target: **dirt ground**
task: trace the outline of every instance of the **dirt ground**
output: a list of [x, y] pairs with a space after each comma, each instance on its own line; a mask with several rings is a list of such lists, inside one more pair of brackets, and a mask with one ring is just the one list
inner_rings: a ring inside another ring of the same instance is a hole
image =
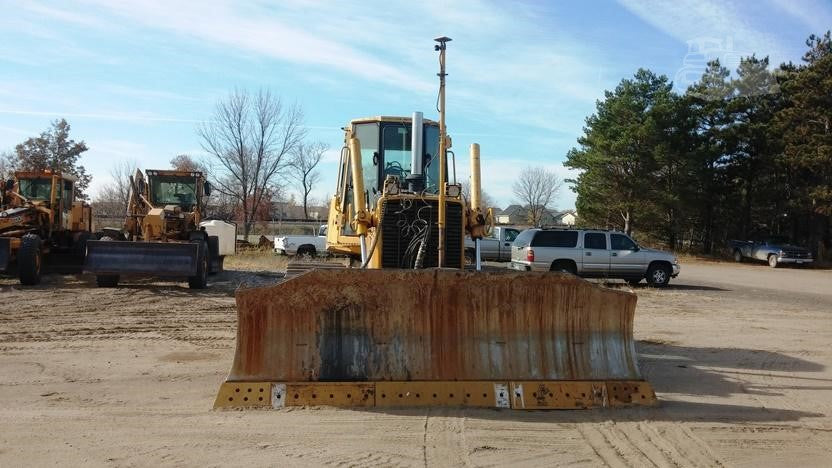
[[94, 288], [90, 277], [49, 276], [41, 287], [22, 288], [10, 277], [0, 281], [0, 466], [40, 465], [275, 465], [280, 466], [361, 465], [732, 466], [829, 466], [832, 444], [832, 271], [783, 269], [725, 263], [685, 263], [680, 277], [666, 291], [639, 287], [636, 330], [642, 370], [657, 391], [661, 406], [648, 409], [531, 412], [453, 409], [362, 411], [329, 408], [233, 411], [211, 411], [216, 392], [231, 364], [235, 326], [233, 291], [239, 284], [263, 284], [277, 281], [280, 275], [232, 270], [215, 279], [210, 290], [195, 293], [182, 284], [135, 282], [114, 290]]

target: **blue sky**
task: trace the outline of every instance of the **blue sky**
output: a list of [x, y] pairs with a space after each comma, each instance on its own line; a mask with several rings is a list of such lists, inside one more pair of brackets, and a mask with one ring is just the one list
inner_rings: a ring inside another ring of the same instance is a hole
[[[561, 165], [602, 93], [643, 66], [667, 75], [682, 87], [703, 67], [702, 57], [720, 57], [729, 64], [750, 53], [771, 56], [773, 63], [800, 60], [807, 35], [832, 28], [832, 2], [825, 0], [725, 0], [534, 2], [439, 1], [331, 2], [304, 0], [271, 1], [131, 1], [105, 0], [49, 2], [0, 0], [0, 151], [11, 150], [14, 145], [46, 128], [51, 120], [64, 116], [72, 125], [73, 136], [89, 143], [82, 163], [93, 173], [92, 193], [111, 180], [108, 172], [120, 160], [133, 159], [144, 168], [164, 168], [175, 154], [202, 155], [194, 127], [210, 117], [214, 104], [236, 87], [254, 90], [266, 86], [288, 103], [302, 103], [310, 139], [327, 142], [332, 149], [321, 166], [323, 178], [314, 195], [319, 198], [333, 192], [336, 158], [344, 138], [339, 128], [352, 118], [374, 115], [410, 115], [415, 109], [435, 118], [437, 60], [432, 39], [443, 34], [453, 38], [448, 50], [448, 125], [458, 157], [459, 178], [467, 178], [467, 147], [474, 141], [482, 145], [484, 189], [503, 207], [514, 201], [510, 185], [524, 165], [544, 166], [566, 178], [571, 174]], [[564, 185], [556, 202], [559, 209], [574, 207], [574, 194]], [[702, 56], [690, 47], [705, 49]]]

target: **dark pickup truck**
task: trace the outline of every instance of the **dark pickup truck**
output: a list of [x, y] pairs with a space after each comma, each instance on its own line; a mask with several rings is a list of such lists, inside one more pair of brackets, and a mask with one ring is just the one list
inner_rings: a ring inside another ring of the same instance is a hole
[[762, 261], [767, 262], [770, 267], [776, 268], [782, 264], [807, 265], [813, 263], [813, 258], [811, 253], [808, 249], [790, 244], [785, 236], [769, 236], [753, 240], [746, 241], [734, 240], [729, 241], [729, 246], [732, 250], [733, 257], [736, 262], [740, 262], [746, 259]]

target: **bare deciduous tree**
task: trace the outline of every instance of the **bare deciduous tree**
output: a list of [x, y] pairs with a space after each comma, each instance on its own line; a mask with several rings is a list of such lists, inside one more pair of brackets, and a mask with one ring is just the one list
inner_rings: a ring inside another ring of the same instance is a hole
[[130, 194], [130, 186], [129, 177], [134, 175], [138, 166], [138, 162], [134, 160], [124, 160], [115, 164], [110, 171], [110, 175], [113, 181], [103, 186], [96, 195], [95, 200], [97, 214], [104, 216], [123, 216], [126, 212]]
[[171, 167], [175, 170], [184, 171], [199, 171], [205, 173], [206, 169], [203, 164], [193, 159], [190, 155], [186, 154], [180, 154], [171, 159], [170, 162]]
[[320, 173], [315, 169], [323, 158], [324, 154], [329, 148], [327, 144], [320, 142], [313, 143], [302, 143], [298, 144], [291, 162], [291, 175], [300, 191], [302, 198], [304, 217], [309, 220], [308, 206], [309, 202], [309, 196], [315, 185], [320, 179]]
[[16, 154], [10, 151], [0, 153], [0, 181], [5, 181], [11, 178], [13, 174], [16, 169]]
[[239, 205], [245, 235], [249, 234], [258, 210], [270, 195], [281, 171], [287, 165], [289, 157], [304, 138], [306, 132], [302, 126], [303, 114], [299, 106], [284, 106], [279, 97], [272, 95], [269, 91], [261, 90], [255, 94], [235, 89], [226, 99], [217, 103], [212, 119], [200, 125], [197, 130], [203, 148], [210, 156], [211, 160], [208, 169], [217, 191], [232, 196]]
[[[481, 194], [480, 201], [482, 206], [479, 208], [485, 212], [488, 208], [497, 208], [496, 203], [492, 196], [485, 191], [486, 190], [481, 190]], [[470, 202], [470, 181], [461, 181], [461, 187], [462, 193], [465, 200]]]
[[556, 175], [542, 167], [527, 167], [522, 170], [518, 179], [513, 185], [513, 192], [527, 211], [529, 224], [540, 227], [544, 212], [551, 207], [560, 188], [561, 183]]

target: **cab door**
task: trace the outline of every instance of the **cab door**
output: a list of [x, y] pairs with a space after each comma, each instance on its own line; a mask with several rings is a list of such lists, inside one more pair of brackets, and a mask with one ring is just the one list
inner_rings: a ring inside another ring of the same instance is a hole
[[72, 217], [71, 215], [74, 196], [74, 191], [73, 182], [68, 180], [58, 180], [58, 184], [60, 184], [61, 189], [59, 197], [61, 197], [59, 201], [61, 217], [60, 222], [64, 229], [71, 230]]
[[583, 273], [592, 276], [605, 276], [609, 274], [610, 260], [610, 253], [607, 233], [599, 232], [585, 232], [583, 240]]

